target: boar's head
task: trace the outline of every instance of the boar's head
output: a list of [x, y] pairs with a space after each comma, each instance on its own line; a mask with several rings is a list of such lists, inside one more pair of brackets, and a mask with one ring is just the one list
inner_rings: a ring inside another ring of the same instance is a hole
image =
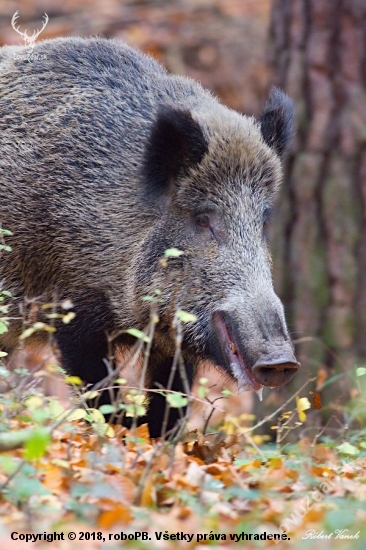
[[[287, 330], [282, 303], [274, 292], [271, 273], [271, 260], [264, 233], [275, 193], [282, 181], [281, 158], [292, 136], [294, 111], [291, 100], [279, 89], [273, 89], [259, 121], [238, 114], [222, 106], [214, 100], [198, 103], [187, 110], [165, 105], [158, 110], [145, 152], [144, 175], [144, 197], [154, 215], [151, 229], [144, 245], [142, 265], [150, 267], [140, 278], [140, 289], [163, 289], [161, 309], [161, 346], [167, 345], [162, 335], [167, 328], [177, 307], [195, 314], [198, 320], [185, 326], [183, 349], [198, 358], [211, 360], [238, 381], [239, 390], [253, 390], [260, 393], [263, 386], [278, 387], [288, 382], [299, 368]], [[176, 247], [185, 253], [180, 257], [169, 261], [165, 268], [157, 269], [157, 259], [170, 247]]]

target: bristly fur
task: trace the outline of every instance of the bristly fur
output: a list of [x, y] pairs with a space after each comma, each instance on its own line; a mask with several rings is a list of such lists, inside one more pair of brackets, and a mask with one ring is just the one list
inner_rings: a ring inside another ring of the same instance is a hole
[[284, 92], [277, 88], [273, 87], [266, 105], [260, 117], [260, 125], [264, 141], [281, 156], [287, 148], [294, 134], [294, 107], [293, 103], [290, 99]]
[[[225, 107], [197, 83], [185, 77], [170, 75], [153, 59], [115, 40], [71, 38], [61, 38], [37, 43], [33, 50], [34, 60], [28, 60], [25, 47], [0, 48], [0, 225], [14, 233], [6, 241], [14, 250], [0, 258], [0, 282], [17, 297], [9, 316], [19, 319], [19, 305], [24, 298], [40, 297], [46, 302], [70, 298], [75, 305], [76, 318], [68, 325], [58, 323], [56, 336], [64, 367], [91, 384], [107, 374], [104, 360], [107, 353], [106, 334], [134, 327], [143, 330], [150, 320], [149, 303], [141, 299], [160, 288], [159, 319], [152, 347], [146, 383], [150, 387], [167, 384], [176, 347], [172, 321], [177, 307], [197, 315], [198, 321], [184, 326], [183, 355], [190, 385], [198, 360], [209, 359], [234, 378], [236, 373], [223, 359], [225, 349], [219, 352], [213, 320], [215, 313], [222, 311], [235, 329], [236, 340], [251, 361], [271, 349], [291, 349], [281, 302], [273, 291], [270, 258], [263, 233], [263, 223], [281, 179], [280, 155], [288, 144], [292, 131], [293, 105], [281, 91], [273, 91], [259, 122]], [[163, 396], [153, 393], [147, 417], [152, 435], [159, 435], [165, 406]], [[0, 343], [11, 352], [23, 327], [14, 319]], [[159, 261], [166, 249], [176, 247], [185, 254], [162, 265]], [[181, 377], [177, 373], [171, 389], [186, 391]], [[167, 428], [171, 428], [179, 416], [178, 409], [171, 409]], [[123, 337], [119, 343], [130, 347], [131, 337]]]

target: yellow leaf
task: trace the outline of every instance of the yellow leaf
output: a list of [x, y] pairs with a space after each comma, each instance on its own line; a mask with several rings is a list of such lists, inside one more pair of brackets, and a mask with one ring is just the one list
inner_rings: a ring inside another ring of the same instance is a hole
[[89, 420], [94, 423], [94, 422], [97, 423], [105, 424], [105, 419], [103, 415], [99, 410], [94, 408], [90, 408], [87, 412], [88, 412], [88, 420]]
[[83, 385], [83, 383], [81, 379], [77, 376], [69, 376], [64, 378], [64, 382], [67, 384], [70, 384], [79, 386]]
[[270, 459], [268, 463], [268, 467], [274, 469], [278, 469], [282, 467], [283, 463], [282, 459], [278, 457], [273, 457], [275, 458]]
[[71, 320], [73, 320], [75, 317], [75, 313], [73, 312], [68, 312], [67, 314], [62, 317], [62, 322], [65, 324], [69, 324]]
[[47, 332], [52, 332], [50, 333], [56, 332], [56, 328], [54, 327], [41, 322], [35, 322], [33, 326], [34, 330], [43, 330]]
[[181, 310], [179, 310], [176, 315], [177, 315], [177, 318], [184, 323], [195, 322], [198, 320], [198, 317], [195, 315], [185, 311]]
[[23, 340], [27, 338], [32, 335], [35, 331], [33, 328], [28, 328], [19, 336], [19, 340]]
[[26, 403], [25, 403], [28, 410], [35, 410], [44, 407], [44, 399], [38, 396], [30, 396], [26, 401]]
[[116, 437], [115, 436], [115, 432], [112, 426], [108, 426], [107, 430], [105, 435], [110, 438]]
[[300, 422], [305, 422], [306, 418], [306, 413], [305, 415], [304, 411], [310, 408], [311, 406], [309, 401], [307, 397], [300, 398], [296, 395], [296, 405], [299, 418]]
[[74, 420], [84, 419], [87, 413], [85, 409], [79, 408], [75, 410], [68, 416], [68, 420], [72, 421]]
[[51, 464], [60, 467], [58, 468], [69, 469], [70, 467], [70, 462], [66, 460], [56, 458], [51, 460]]
[[89, 400], [94, 399], [99, 396], [98, 391], [88, 391], [83, 394], [83, 396], [84, 398]]
[[271, 438], [270, 436], [265, 434], [261, 435], [258, 434], [253, 436], [252, 437], [253, 442], [257, 445], [261, 445], [266, 442], [270, 440]]

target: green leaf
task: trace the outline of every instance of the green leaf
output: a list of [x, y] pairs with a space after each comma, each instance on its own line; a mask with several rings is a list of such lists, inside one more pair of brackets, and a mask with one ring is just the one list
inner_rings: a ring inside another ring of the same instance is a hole
[[19, 367], [14, 369], [15, 374], [22, 376], [25, 376], [29, 374], [29, 370], [23, 367]]
[[327, 379], [322, 385], [322, 389], [323, 389], [327, 386], [333, 383], [342, 378], [344, 378], [344, 373], [338, 373], [340, 374], [335, 374], [335, 375]]
[[200, 399], [204, 399], [207, 395], [209, 393], [209, 389], [206, 386], [202, 385], [198, 387], [198, 396]]
[[17, 430], [2, 432], [0, 432], [0, 450], [3, 451], [14, 449], [20, 447], [22, 447], [31, 435], [34, 430], [28, 429], [21, 430]]
[[120, 406], [121, 410], [123, 408], [126, 412], [126, 417], [140, 417], [145, 415], [146, 413], [146, 407], [142, 405], [137, 404], [133, 404], [131, 405], [126, 405], [122, 407], [120, 404]]
[[6, 290], [4, 290], [1, 292], [4, 296], [12, 298], [13, 296], [11, 292]]
[[0, 377], [6, 378], [9, 377], [10, 373], [10, 371], [3, 366], [0, 366]]
[[7, 332], [8, 331], [8, 327], [6, 323], [2, 321], [0, 321], [0, 334], [3, 334]]
[[188, 401], [188, 398], [184, 396], [180, 393], [170, 393], [172, 394], [167, 394], [166, 399], [169, 404], [171, 408], [181, 408], [187, 405]]
[[184, 255], [184, 252], [176, 248], [169, 248], [171, 249], [166, 249], [164, 253], [164, 257], [169, 258], [180, 257], [178, 256]]
[[42, 457], [45, 453], [49, 444], [51, 439], [49, 431], [46, 429], [41, 427], [35, 429], [27, 440], [25, 444], [25, 458], [29, 460], [36, 460]]
[[99, 407], [99, 411], [104, 415], [107, 414], [111, 414], [115, 412], [116, 411], [116, 407], [110, 404], [104, 404]]
[[16, 483], [11, 486], [10, 492], [11, 498], [20, 504], [22, 504], [35, 495], [39, 496], [42, 495], [47, 495], [51, 494], [38, 479], [30, 478], [29, 475], [18, 475], [16, 479]]
[[6, 229], [0, 228], [0, 234], [4, 235], [5, 236], [11, 236], [14, 234], [11, 231]]
[[44, 407], [36, 410], [29, 411], [30, 415], [31, 421], [39, 425], [43, 424], [45, 421], [50, 419], [51, 418], [51, 414], [49, 408], [50, 407], [45, 406]]
[[65, 413], [65, 409], [62, 404], [58, 400], [53, 398], [54, 399], [50, 398], [49, 403], [49, 407], [50, 417], [54, 419], [58, 418], [63, 414]]
[[203, 399], [208, 395], [209, 391], [209, 390], [207, 387], [208, 380], [206, 377], [202, 377], [199, 379], [198, 396], [199, 398]]
[[184, 323], [195, 322], [198, 320], [197, 316], [195, 315], [182, 310], [179, 310], [177, 313], [177, 317], [180, 321]]
[[9, 475], [10, 474], [14, 471], [15, 471], [19, 464], [18, 459], [12, 456], [4, 454], [0, 454], [0, 468], [3, 474]]
[[340, 445], [336, 447], [341, 453], [353, 455], [358, 455], [360, 452], [360, 450], [356, 447], [347, 442], [345, 442]]
[[227, 397], [233, 396], [234, 394], [230, 389], [226, 388], [224, 388], [221, 392], [222, 396]]
[[134, 328], [132, 328], [124, 331], [124, 332], [129, 334], [137, 338], [142, 340], [147, 343], [150, 342], [150, 339], [146, 334], [139, 330]]
[[364, 367], [358, 367], [356, 370], [356, 375], [358, 376], [362, 376], [366, 374], [366, 368]]

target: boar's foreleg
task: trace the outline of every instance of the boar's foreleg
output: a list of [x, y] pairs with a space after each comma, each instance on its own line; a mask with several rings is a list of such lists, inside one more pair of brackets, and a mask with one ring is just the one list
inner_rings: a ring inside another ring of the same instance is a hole
[[[171, 385], [169, 381], [173, 365], [173, 357], [169, 357], [162, 360], [157, 361], [153, 353], [150, 358], [148, 373], [149, 379], [149, 384], [150, 389], [167, 388], [170, 386], [170, 390], [187, 394], [193, 385], [194, 366], [187, 361], [184, 362], [185, 380], [182, 380], [178, 363]], [[155, 392], [150, 392], [149, 405], [146, 417], [149, 427], [150, 437], [158, 437], [172, 430], [178, 421], [184, 417], [186, 413], [186, 407], [176, 408], [169, 407], [167, 416], [165, 412], [168, 405], [165, 396]], [[164, 419], [168, 419], [164, 427]]]

